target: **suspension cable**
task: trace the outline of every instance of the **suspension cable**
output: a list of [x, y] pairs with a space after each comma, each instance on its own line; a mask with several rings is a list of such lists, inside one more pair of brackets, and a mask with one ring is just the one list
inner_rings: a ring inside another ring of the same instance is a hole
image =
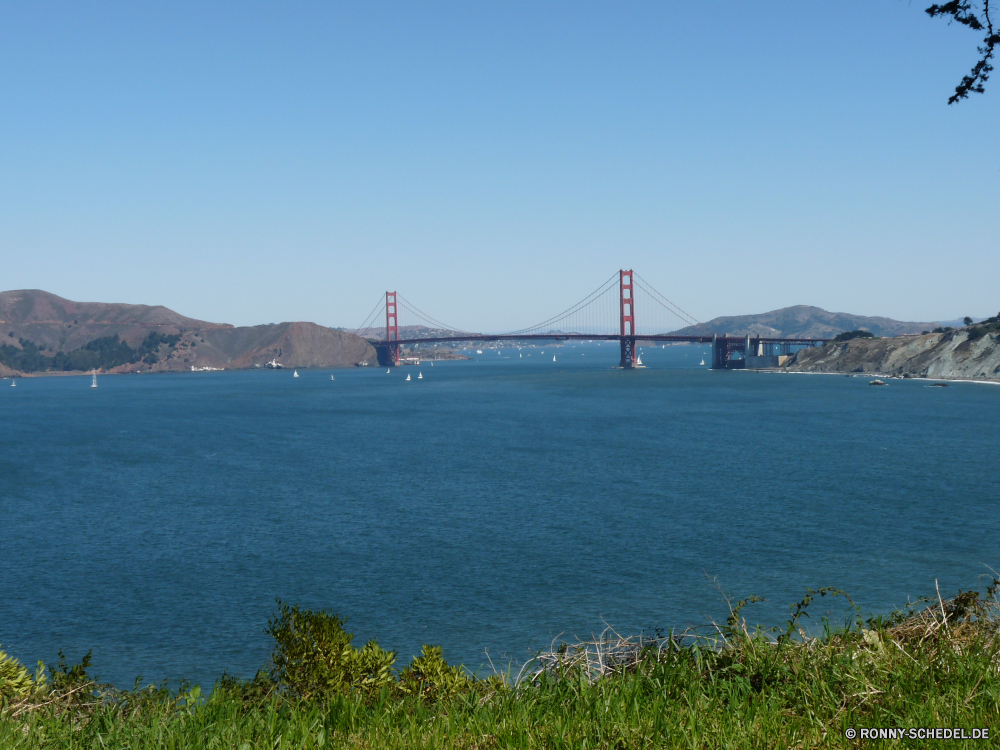
[[655, 289], [650, 283], [635, 273], [636, 278], [642, 282], [642, 288], [646, 291], [660, 298], [669, 306], [668, 309], [672, 308], [679, 312], [674, 312], [682, 321], [700, 329], [711, 336], [713, 332], [693, 316], [687, 313], [680, 308]]
[[355, 335], [357, 335], [363, 331], [368, 330], [369, 325], [369, 319], [373, 319], [380, 306], [384, 308], [385, 302], [383, 296], [373, 309], [360, 328], [355, 329]]
[[473, 333], [468, 331], [450, 326], [428, 315], [397, 293], [397, 298], [403, 307], [424, 321], [445, 330], [461, 333]]
[[595, 301], [596, 301], [595, 295], [601, 296], [609, 290], [607, 285], [615, 279], [616, 273], [603, 283], [593, 292], [582, 300], [561, 313], [553, 317], [538, 324], [510, 332], [509, 335], [523, 334], [562, 319]]

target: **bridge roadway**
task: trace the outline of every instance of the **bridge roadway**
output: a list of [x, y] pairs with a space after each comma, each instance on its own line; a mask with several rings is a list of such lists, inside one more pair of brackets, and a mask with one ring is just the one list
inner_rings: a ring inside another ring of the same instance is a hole
[[[695, 336], [681, 336], [666, 334], [621, 336], [617, 334], [593, 334], [554, 333], [550, 334], [473, 334], [445, 337], [431, 337], [415, 339], [400, 339], [392, 342], [402, 346], [429, 343], [456, 343], [468, 341], [582, 340], [600, 340], [619, 341], [623, 338], [630, 338], [639, 341], [698, 343], [712, 344], [714, 340], [730, 339], [734, 341], [744, 341], [746, 336], [731, 337], [707, 335]], [[751, 343], [773, 344], [791, 344], [813, 345], [828, 343], [829, 339], [778, 338], [757, 337], [750, 337]], [[384, 346], [387, 342], [383, 339], [367, 339], [374, 346]]]
[[368, 341], [380, 351], [380, 364], [398, 364], [399, 347], [420, 344], [501, 341], [563, 341], [570, 340], [599, 341], [619, 341], [622, 349], [621, 366], [627, 369], [632, 367], [633, 352], [637, 342], [667, 343], [690, 343], [713, 344], [712, 367], [716, 369], [725, 369], [741, 365], [733, 365], [733, 354], [740, 353], [745, 357], [753, 350], [755, 356], [771, 356], [777, 354], [790, 354], [792, 346], [813, 346], [828, 343], [830, 339], [702, 335], [694, 336], [664, 334], [642, 335], [590, 334], [568, 333], [526, 334], [470, 334], [466, 335], [412, 339], [399, 339], [388, 342], [384, 339]]

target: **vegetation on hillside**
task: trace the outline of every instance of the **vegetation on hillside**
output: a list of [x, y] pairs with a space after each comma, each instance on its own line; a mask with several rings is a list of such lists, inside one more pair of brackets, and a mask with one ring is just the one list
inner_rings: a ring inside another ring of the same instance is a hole
[[95, 369], [108, 369], [126, 364], [134, 364], [141, 361], [154, 365], [158, 360], [157, 352], [162, 344], [173, 349], [181, 339], [179, 335], [164, 335], [154, 331], [147, 336], [138, 348], [134, 349], [116, 336], [102, 337], [89, 342], [79, 349], [68, 352], [59, 351], [50, 356], [43, 353], [45, 348], [25, 339], [19, 339], [20, 348], [7, 344], [0, 345], [0, 362], [10, 368], [24, 372], [65, 371], [87, 371]]
[[840, 333], [832, 340], [838, 342], [851, 340], [861, 338], [874, 338], [874, 334], [872, 332], [865, 330], [854, 330]]
[[858, 747], [846, 731], [882, 727], [997, 727], [1000, 722], [997, 580], [984, 593], [966, 592], [946, 601], [936, 597], [889, 616], [863, 620], [851, 602], [844, 626], [823, 617], [821, 635], [813, 637], [801, 628], [815, 602], [844, 595], [835, 589], [810, 590], [782, 629], [748, 628], [741, 611], [757, 597], [736, 603], [727, 621], [707, 633], [674, 633], [662, 638], [621, 638], [609, 630], [594, 641], [561, 645], [529, 662], [517, 673], [479, 679], [443, 661], [440, 650], [428, 647], [404, 669], [394, 669], [395, 656], [372, 641], [356, 649], [337, 615], [282, 605], [267, 629], [275, 640], [271, 667], [247, 682], [224, 675], [207, 698], [187, 684], [174, 691], [157, 685], [123, 692], [99, 684], [88, 675], [89, 661], [31, 674], [15, 663], [0, 674], [15, 673], [13, 681], [0, 676], [0, 745], [29, 749], [110, 747], [355, 748], [461, 747], [466, 748], [717, 748]]
[[1000, 334], [1000, 312], [998, 315], [984, 320], [976, 324], [969, 327], [968, 340], [972, 341], [980, 338], [990, 333], [996, 333]]

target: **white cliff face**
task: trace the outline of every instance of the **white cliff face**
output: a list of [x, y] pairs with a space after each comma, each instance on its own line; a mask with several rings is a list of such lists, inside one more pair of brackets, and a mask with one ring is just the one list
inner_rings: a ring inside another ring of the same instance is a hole
[[785, 366], [788, 371], [812, 372], [877, 373], [923, 377], [986, 379], [1000, 380], [1000, 333], [992, 332], [970, 341], [969, 331], [965, 329], [944, 333], [876, 339], [857, 339], [846, 342], [832, 343], [822, 347], [802, 350]]

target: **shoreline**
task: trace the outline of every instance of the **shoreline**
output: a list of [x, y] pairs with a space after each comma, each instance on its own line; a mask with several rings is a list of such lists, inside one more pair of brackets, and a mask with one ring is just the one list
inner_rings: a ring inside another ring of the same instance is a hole
[[735, 371], [752, 372], [767, 374], [804, 375], [821, 375], [847, 377], [870, 378], [932, 382], [950, 382], [992, 385], [1000, 385], [1000, 380], [985, 380], [969, 378], [949, 377], [920, 377], [912, 376], [908, 378], [895, 375], [876, 373], [826, 372], [791, 371], [772, 368], [762, 368], [760, 369], [744, 369]]

